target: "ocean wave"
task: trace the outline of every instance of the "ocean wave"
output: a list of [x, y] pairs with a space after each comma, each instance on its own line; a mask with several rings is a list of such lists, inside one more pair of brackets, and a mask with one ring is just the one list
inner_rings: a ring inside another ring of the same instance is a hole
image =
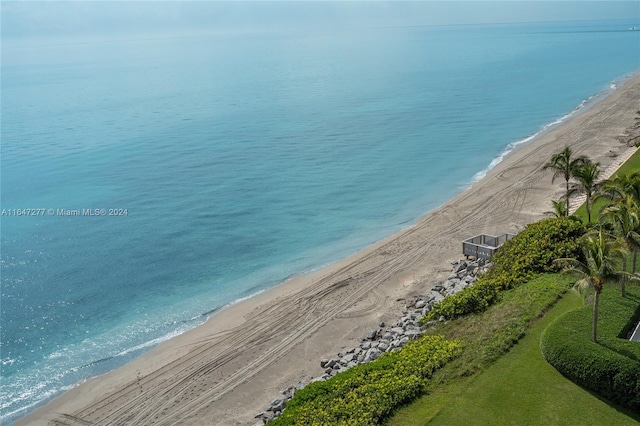
[[604, 90], [581, 101], [581, 103], [570, 112], [551, 122], [545, 125], [533, 134], [525, 138], [508, 144], [505, 149], [494, 158], [486, 168], [476, 173], [471, 179], [471, 184], [476, 183], [486, 176], [489, 171], [490, 171], [503, 161], [505, 157], [519, 147], [530, 142], [568, 120], [587, 110], [608, 96], [616, 90], [619, 82], [630, 78], [630, 76], [626, 76], [621, 79], [612, 81]]

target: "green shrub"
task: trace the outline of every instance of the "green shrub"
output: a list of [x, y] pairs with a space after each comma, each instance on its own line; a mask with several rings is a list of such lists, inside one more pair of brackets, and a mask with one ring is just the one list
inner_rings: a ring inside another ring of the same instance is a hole
[[524, 284], [538, 274], [557, 271], [558, 267], [552, 263], [557, 258], [571, 257], [580, 259], [582, 255], [578, 240], [585, 232], [585, 227], [580, 221], [573, 218], [550, 218], [528, 225], [524, 230], [511, 240], [505, 243], [492, 259], [493, 265], [486, 274], [478, 279], [475, 284], [454, 295], [448, 297], [433, 306], [432, 310], [422, 320], [427, 321], [437, 319], [441, 316], [451, 319], [472, 313], [482, 312], [499, 299], [500, 292]]
[[605, 289], [601, 294], [599, 311], [598, 344], [594, 343], [590, 340], [593, 310], [591, 305], [564, 314], [546, 328], [541, 337], [541, 350], [546, 360], [562, 374], [574, 382], [614, 402], [640, 413], [640, 343], [626, 340], [626, 335], [640, 315], [640, 290], [636, 287], [627, 289], [627, 298], [621, 298], [617, 289], [613, 288]]
[[426, 381], [436, 370], [461, 353], [462, 347], [459, 342], [446, 340], [441, 336], [425, 336], [408, 344], [400, 351], [385, 354], [371, 363], [358, 366], [337, 375], [327, 381], [312, 383], [296, 393], [281, 416], [275, 420], [274, 425], [375, 425], [395, 408], [406, 401], [414, 398], [421, 392]]

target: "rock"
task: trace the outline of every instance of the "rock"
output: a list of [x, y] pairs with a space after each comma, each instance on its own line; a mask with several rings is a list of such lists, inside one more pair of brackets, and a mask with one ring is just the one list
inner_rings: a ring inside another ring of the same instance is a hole
[[329, 368], [333, 368], [336, 364], [338, 362], [334, 359], [330, 359], [325, 365], [325, 367]]
[[319, 381], [324, 381], [325, 379], [321, 377], [316, 377], [318, 378], [313, 378], [310, 382], [310, 383], [321, 382]]
[[328, 359], [324, 359], [320, 361], [320, 364], [321, 368], [325, 368], [329, 362], [329, 360]]
[[429, 298], [429, 302], [431, 303], [435, 303], [439, 302], [444, 298], [443, 294], [442, 294], [438, 292], [431, 292]]
[[375, 330], [370, 332], [364, 337], [369, 340], [374, 340], [376, 338], [378, 331], [379, 330]]
[[[281, 399], [275, 399], [274, 401], [273, 399], [270, 405], [270, 408], [272, 408], [276, 405], [278, 405], [281, 401]], [[272, 411], [274, 410], [269, 410]]]
[[384, 328], [385, 327], [385, 323], [384, 322], [380, 322], [379, 326], [380, 328]]
[[333, 368], [332, 367], [328, 367], [324, 370], [326, 374], [330, 374], [333, 370]]
[[395, 327], [391, 329], [390, 332], [395, 334], [398, 335], [403, 335], [404, 333], [404, 329], [400, 327]]
[[270, 422], [275, 419], [275, 414], [271, 412], [267, 412], [263, 418], [263, 422], [266, 423]]
[[343, 357], [341, 361], [345, 364], [346, 364], [352, 361], [355, 357], [356, 356], [352, 353], [349, 353]]
[[281, 390], [281, 394], [285, 396], [286, 399], [291, 399], [293, 395], [292, 395], [295, 390], [295, 388], [293, 387], [288, 387], [290, 388], [283, 389]]
[[455, 273], [458, 273], [463, 270], [466, 269], [467, 265], [467, 262], [463, 261], [456, 265], [453, 269]]
[[367, 351], [367, 353], [365, 359], [368, 358], [372, 359], [372, 360], [377, 358], [380, 354], [380, 350], [376, 348], [372, 348]]
[[418, 300], [420, 301], [416, 302], [416, 306], [415, 304], [416, 309], [421, 309], [425, 307], [426, 306], [426, 302], [423, 300]]
[[423, 324], [424, 327], [433, 327], [438, 323], [434, 320], [430, 320], [432, 321], [428, 321]]
[[355, 352], [355, 348], [351, 348], [347, 350], [346, 353], [346, 354], [350, 354]]
[[360, 347], [365, 350], [368, 350], [371, 346], [371, 342], [366, 341], [362, 343], [361, 343]]
[[446, 321], [446, 318], [442, 315], [440, 316], [438, 321], [442, 322]]
[[390, 345], [380, 342], [377, 348], [382, 351], [386, 351]]
[[287, 402], [285, 399], [274, 399], [271, 403], [271, 404], [267, 410], [268, 411], [274, 411], [272, 412], [280, 411], [284, 410], [284, 407]]
[[[271, 410], [269, 411], [277, 412], [275, 411], [280, 411], [284, 410], [286, 404], [286, 400], [282, 399], [279, 399], [273, 402], [272, 403]], [[277, 401], [277, 404], [275, 404], [273, 403]]]

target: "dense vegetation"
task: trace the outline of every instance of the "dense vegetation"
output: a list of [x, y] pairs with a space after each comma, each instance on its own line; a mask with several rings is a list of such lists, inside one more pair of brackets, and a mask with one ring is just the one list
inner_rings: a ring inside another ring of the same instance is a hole
[[399, 405], [413, 399], [419, 394], [434, 371], [460, 354], [462, 348], [459, 342], [446, 340], [441, 336], [425, 336], [406, 345], [401, 351], [386, 353], [371, 363], [358, 366], [337, 375], [326, 381], [312, 383], [296, 393], [284, 412], [273, 424], [282, 425], [375, 425]]
[[563, 257], [580, 257], [580, 247], [578, 240], [585, 232], [585, 227], [580, 220], [570, 218], [550, 218], [531, 224], [524, 230], [511, 240], [506, 242], [492, 260], [494, 264], [485, 275], [479, 278], [475, 284], [456, 294], [446, 298], [434, 306], [424, 319], [426, 321], [437, 319], [442, 316], [448, 319], [452, 319], [472, 313], [482, 312], [498, 300], [500, 292], [522, 285], [540, 273], [557, 271], [559, 266], [553, 264], [555, 259]]
[[600, 310], [601, 314], [599, 340], [597, 344], [589, 340], [589, 331], [593, 311], [587, 306], [567, 313], [556, 320], [544, 331], [541, 341], [541, 349], [546, 360], [560, 372], [574, 382], [589, 389], [610, 400], [640, 413], [640, 344], [628, 340], [626, 336], [640, 314], [640, 289], [634, 287], [629, 289], [625, 298], [620, 297], [619, 292], [614, 288], [605, 289], [602, 294]]

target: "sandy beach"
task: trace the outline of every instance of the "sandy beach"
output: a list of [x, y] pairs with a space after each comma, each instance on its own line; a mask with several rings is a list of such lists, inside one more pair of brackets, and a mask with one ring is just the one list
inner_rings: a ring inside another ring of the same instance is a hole
[[281, 395], [279, 390], [321, 375], [320, 359], [332, 357], [343, 348], [356, 346], [360, 338], [382, 322], [400, 318], [405, 298], [424, 293], [450, 272], [450, 261], [461, 258], [461, 240], [480, 233], [497, 234], [520, 231], [527, 224], [545, 217], [544, 211], [552, 210], [550, 200], [559, 199], [563, 191], [563, 181], [551, 182], [552, 172], [543, 170], [543, 166], [553, 154], [570, 145], [576, 155], [586, 155], [612, 171], [633, 149], [626, 144], [625, 130], [632, 126], [640, 105], [640, 76], [634, 76], [602, 101], [511, 153], [481, 180], [417, 221], [414, 225], [320, 271], [292, 279], [271, 290], [222, 310], [201, 326], [164, 343], [118, 370], [83, 383], [18, 421], [17, 425], [176, 425], [249, 425], [257, 423], [253, 417]]

